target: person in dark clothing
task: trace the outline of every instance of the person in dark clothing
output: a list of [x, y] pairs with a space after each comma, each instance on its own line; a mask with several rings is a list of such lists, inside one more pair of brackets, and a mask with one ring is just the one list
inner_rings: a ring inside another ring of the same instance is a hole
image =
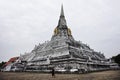
[[55, 77], [55, 71], [53, 67], [52, 70], [52, 77]]

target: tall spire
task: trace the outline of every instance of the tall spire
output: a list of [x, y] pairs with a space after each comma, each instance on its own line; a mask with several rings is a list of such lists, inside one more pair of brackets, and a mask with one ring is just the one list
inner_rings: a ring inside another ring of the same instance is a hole
[[59, 20], [58, 25], [59, 28], [67, 28], [67, 24], [65, 19], [63, 7], [63, 3], [61, 6], [61, 11]]
[[61, 6], [61, 12], [60, 16], [64, 16], [63, 4]]
[[59, 38], [58, 39], [61, 37], [66, 38], [70, 38], [68, 39], [74, 40], [72, 36], [71, 31], [67, 26], [67, 25], [64, 14], [63, 5], [62, 3], [61, 8], [61, 10], [58, 24], [54, 31], [54, 35], [52, 36], [52, 40], [55, 39]]

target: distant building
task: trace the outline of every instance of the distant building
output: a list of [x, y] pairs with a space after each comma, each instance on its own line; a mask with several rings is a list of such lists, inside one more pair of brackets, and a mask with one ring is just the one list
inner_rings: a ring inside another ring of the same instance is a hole
[[12, 68], [14, 63], [18, 60], [19, 57], [12, 57], [14, 58], [10, 58], [10, 60], [4, 64], [4, 71], [11, 71]]
[[[110, 65], [111, 65], [110, 61], [108, 61], [102, 53], [95, 51], [89, 47], [89, 46], [85, 44], [80, 41], [76, 41], [73, 37], [70, 28], [68, 28], [65, 18], [63, 9], [63, 5], [61, 8], [61, 11], [60, 16], [57, 27], [54, 29], [54, 33], [51, 39], [51, 40], [41, 44], [36, 45], [34, 49], [29, 53], [24, 54], [19, 57], [19, 61], [16, 63], [18, 66], [16, 66], [26, 71], [48, 71], [52, 68], [50, 67], [54, 67], [55, 71], [62, 72], [80, 72], [78, 73], [90, 71], [103, 70], [110, 69]], [[20, 65], [17, 64], [22, 64]]]

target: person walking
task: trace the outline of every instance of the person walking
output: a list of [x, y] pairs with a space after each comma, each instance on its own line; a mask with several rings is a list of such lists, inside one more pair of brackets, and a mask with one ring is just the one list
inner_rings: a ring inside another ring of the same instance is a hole
[[53, 67], [52, 70], [52, 77], [55, 77], [55, 71]]

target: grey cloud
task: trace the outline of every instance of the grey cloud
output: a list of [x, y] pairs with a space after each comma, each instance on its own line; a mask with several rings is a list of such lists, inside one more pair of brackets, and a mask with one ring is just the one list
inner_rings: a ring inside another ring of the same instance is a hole
[[104, 53], [106, 57], [110, 57], [119, 53], [120, 47], [119, 42], [120, 44], [120, 37], [119, 39], [120, 33], [120, 14], [120, 4], [119, 6], [120, 1], [118, 0], [0, 0], [0, 62], [5, 61], [12, 57], [21, 55], [19, 53], [24, 54], [24, 52], [29, 52], [33, 49], [35, 44], [38, 44], [50, 39], [53, 33], [54, 28], [57, 26], [60, 11], [60, 7], [63, 2], [65, 12], [65, 16], [67, 21], [68, 27], [71, 28], [72, 32], [73, 35], [76, 40], [79, 40], [91, 46], [91, 48], [95, 49], [96, 51], [100, 51]]

